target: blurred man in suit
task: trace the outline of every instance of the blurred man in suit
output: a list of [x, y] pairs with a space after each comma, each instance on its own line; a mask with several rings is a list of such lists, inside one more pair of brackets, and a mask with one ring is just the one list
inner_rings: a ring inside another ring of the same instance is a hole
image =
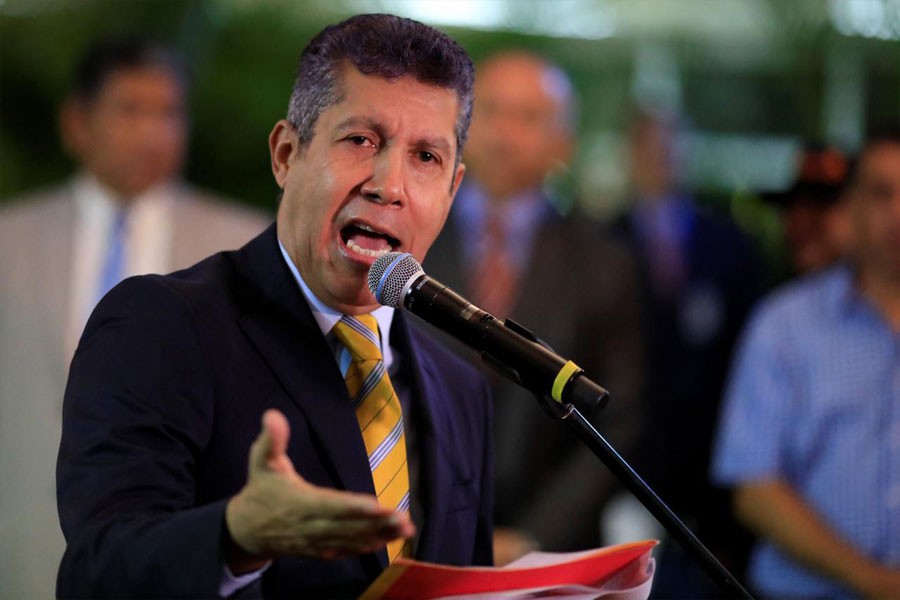
[[71, 180], [15, 200], [0, 210], [0, 467], [0, 480], [6, 482], [0, 497], [0, 597], [52, 597], [55, 570], [64, 546], [56, 515], [53, 475], [60, 431], [62, 398], [69, 362], [83, 326], [96, 302], [111, 286], [127, 275], [183, 268], [214, 251], [240, 246], [266, 227], [266, 217], [190, 187], [178, 179], [185, 155], [187, 131], [187, 73], [175, 54], [165, 47], [141, 39], [108, 39], [90, 48], [76, 70], [71, 91], [62, 106], [60, 121], [64, 143], [81, 168]]
[[[646, 395], [646, 427], [641, 446], [644, 455], [636, 463], [647, 482], [728, 566], [740, 572], [742, 555], [739, 530], [731, 517], [727, 492], [713, 487], [709, 482], [708, 469], [714, 427], [732, 346], [748, 313], [762, 289], [761, 267], [751, 243], [730, 220], [698, 205], [683, 180], [679, 121], [675, 115], [650, 111], [637, 113], [628, 131], [631, 196], [631, 206], [615, 226], [638, 258], [645, 307], [644, 326], [648, 363]], [[655, 588], [662, 596], [695, 597], [715, 593], [715, 588], [679, 547], [668, 543], [660, 552]]]
[[793, 281], [765, 299], [747, 327], [730, 376], [713, 471], [719, 483], [736, 487], [734, 506], [738, 516], [761, 537], [749, 565], [749, 581], [764, 597], [825, 598], [896, 598], [900, 589], [900, 415], [900, 127], [870, 135], [848, 179], [845, 199], [851, 232], [848, 259]]
[[130, 278], [112, 290], [94, 310], [74, 359], [66, 392], [58, 471], [60, 520], [68, 543], [58, 579], [59, 596], [174, 597], [357, 597], [389, 563], [406, 556], [455, 565], [490, 564], [492, 485], [489, 394], [484, 380], [389, 307], [379, 307], [365, 282], [372, 263], [387, 250], [409, 252], [421, 261], [441, 229], [465, 170], [461, 157], [471, 113], [473, 66], [466, 52], [448, 36], [421, 23], [388, 15], [361, 15], [323, 29], [303, 51], [286, 118], [276, 123], [269, 137], [271, 169], [282, 195], [275, 224], [237, 251], [220, 253], [173, 275]]
[[[636, 278], [633, 264], [626, 252], [598, 233], [598, 226], [575, 215], [563, 216], [542, 187], [550, 174], [568, 165], [574, 147], [574, 99], [570, 81], [561, 69], [539, 56], [519, 51], [508, 51], [491, 56], [479, 64], [472, 131], [466, 154], [469, 176], [425, 266], [427, 272], [456, 289], [464, 290], [474, 303], [501, 318], [511, 317], [527, 326], [610, 390], [613, 398], [598, 420], [601, 430], [620, 451], [629, 455], [637, 430], [641, 356]], [[562, 423], [549, 420], [528, 392], [491, 372], [495, 394], [496, 420], [497, 485], [495, 554], [499, 565], [533, 548], [560, 551], [590, 548], [600, 544], [600, 516], [606, 500], [618, 486], [614, 478]], [[463, 355], [481, 364], [466, 348], [458, 348]]]

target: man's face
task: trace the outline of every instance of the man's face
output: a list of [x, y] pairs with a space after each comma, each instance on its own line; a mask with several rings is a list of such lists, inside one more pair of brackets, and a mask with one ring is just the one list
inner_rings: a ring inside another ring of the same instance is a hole
[[294, 129], [285, 121], [278, 122], [270, 137], [273, 172], [283, 194], [277, 219], [278, 236], [312, 291], [325, 304], [347, 314], [367, 313], [378, 306], [365, 283], [368, 271], [377, 256], [386, 251], [409, 252], [421, 262], [445, 222], [454, 195], [464, 173], [464, 166], [456, 163], [455, 127], [458, 103], [454, 90], [420, 83], [410, 76], [393, 80], [364, 75], [349, 66], [344, 69], [341, 86], [343, 101], [322, 111], [316, 123], [312, 140], [301, 149]]
[[130, 70], [119, 70], [108, 76], [95, 98], [88, 101], [72, 101], [65, 106], [61, 117], [64, 140], [84, 167], [115, 192], [126, 198], [139, 194], [153, 186], [177, 175], [182, 166], [185, 154], [187, 125], [184, 91], [181, 84], [172, 72], [164, 68], [147, 67]]
[[538, 60], [525, 56], [507, 56], [496, 58], [484, 64], [479, 71], [476, 79], [473, 118], [466, 150], [466, 159], [472, 174], [494, 199], [503, 199], [542, 183], [546, 175], [557, 165], [568, 161], [571, 150], [571, 140], [562, 115], [566, 83], [553, 76], [554, 72]]
[[671, 193], [676, 183], [675, 132], [672, 125], [657, 117], [648, 116], [642, 118], [632, 126], [630, 134], [630, 173], [631, 183], [638, 195], [638, 200], [643, 201], [652, 200]]
[[815, 198], [801, 196], [792, 200], [788, 206], [783, 209], [782, 216], [785, 243], [795, 272], [800, 273], [810, 272], [829, 265], [842, 256], [846, 250], [849, 236], [847, 217], [845, 206], [841, 203], [827, 203]]
[[856, 180], [850, 190], [849, 205], [857, 263], [865, 276], [877, 279], [883, 282], [888, 281], [895, 285], [900, 284], [900, 143], [880, 143], [865, 150], [861, 158]]

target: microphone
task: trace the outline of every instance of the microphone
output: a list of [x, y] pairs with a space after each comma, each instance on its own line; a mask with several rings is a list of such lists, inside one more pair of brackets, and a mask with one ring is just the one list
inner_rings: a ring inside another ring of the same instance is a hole
[[379, 257], [370, 268], [368, 275], [368, 286], [378, 302], [383, 305], [398, 308], [404, 308], [479, 352], [483, 360], [517, 383], [541, 397], [548, 397], [561, 405], [571, 404], [588, 417], [607, 403], [609, 394], [603, 387], [591, 381], [575, 363], [558, 355], [526, 329], [509, 319], [503, 322], [473, 304], [443, 284], [426, 275], [421, 266], [410, 253], [388, 252]]

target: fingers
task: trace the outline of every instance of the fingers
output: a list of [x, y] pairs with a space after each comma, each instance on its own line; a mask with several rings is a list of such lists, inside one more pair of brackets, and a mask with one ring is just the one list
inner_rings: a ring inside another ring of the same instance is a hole
[[256, 557], [274, 557], [288, 555], [328, 559], [373, 551], [398, 538], [410, 539], [416, 532], [408, 513], [396, 513], [392, 509], [381, 507], [375, 496], [315, 486], [303, 479], [295, 470], [287, 454], [290, 430], [286, 417], [278, 410], [269, 410], [263, 415], [261, 432], [250, 448], [248, 483], [226, 506], [226, 524], [235, 544]]
[[379, 505], [377, 499], [373, 496], [366, 494], [338, 490], [329, 488], [310, 486], [307, 509], [310, 513], [325, 518], [341, 519], [352, 518], [386, 518], [394, 514], [393, 510]]
[[383, 517], [344, 518], [340, 519], [321, 518], [311, 519], [304, 523], [301, 535], [292, 538], [287, 552], [307, 557], [330, 559], [374, 551], [384, 547], [389, 542], [398, 538], [408, 539], [415, 533], [415, 529], [406, 513], [392, 513]]

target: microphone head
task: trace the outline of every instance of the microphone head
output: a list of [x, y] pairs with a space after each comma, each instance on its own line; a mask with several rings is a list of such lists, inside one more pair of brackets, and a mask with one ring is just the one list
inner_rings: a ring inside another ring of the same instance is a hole
[[368, 287], [379, 303], [386, 306], [401, 308], [404, 294], [410, 285], [424, 272], [421, 266], [410, 253], [389, 252], [380, 256], [373, 264], [369, 271], [368, 278]]

